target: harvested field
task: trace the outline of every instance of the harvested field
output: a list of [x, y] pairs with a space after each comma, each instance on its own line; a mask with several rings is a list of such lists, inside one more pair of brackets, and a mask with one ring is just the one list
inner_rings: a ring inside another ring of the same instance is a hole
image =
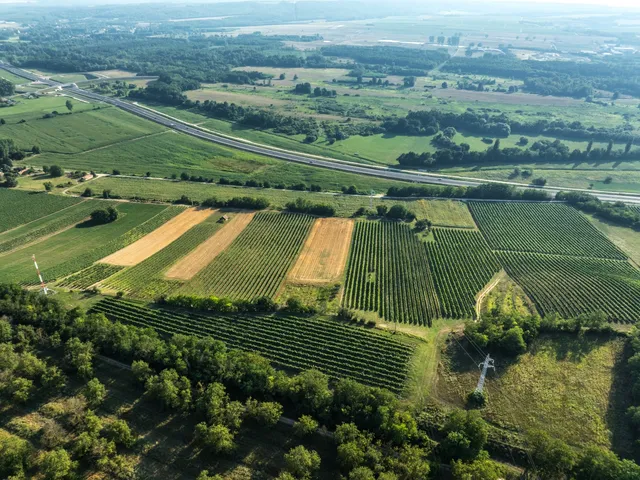
[[122, 266], [134, 266], [163, 249], [174, 241], [195, 225], [199, 224], [215, 212], [209, 209], [190, 208], [170, 220], [159, 228], [127, 247], [101, 260], [100, 263]]
[[316, 284], [328, 283], [337, 280], [342, 274], [345, 267], [354, 226], [354, 221], [349, 219], [329, 218], [320, 218], [315, 221], [310, 234], [296, 263], [290, 273], [288, 280], [295, 283]]
[[215, 234], [167, 271], [165, 275], [168, 279], [189, 280], [215, 259], [218, 255], [228, 247], [253, 219], [255, 213], [236, 213], [226, 226]]

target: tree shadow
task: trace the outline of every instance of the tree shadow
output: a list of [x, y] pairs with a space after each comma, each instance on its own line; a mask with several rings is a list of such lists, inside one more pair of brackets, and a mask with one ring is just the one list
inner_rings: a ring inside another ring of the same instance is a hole
[[531, 353], [535, 354], [539, 348], [553, 348], [555, 351], [556, 360], [561, 361], [580, 362], [590, 353], [595, 349], [612, 340], [612, 337], [606, 336], [602, 334], [584, 334], [563, 333], [547, 337], [553, 341], [553, 347], [546, 345], [534, 344]]
[[624, 350], [617, 357], [613, 368], [611, 389], [609, 395], [608, 408], [605, 417], [607, 426], [611, 433], [611, 437], [612, 449], [615, 453], [624, 458], [633, 458], [637, 463], [640, 459], [640, 451], [634, 442], [634, 436], [632, 427], [626, 414], [627, 409], [633, 404], [631, 384], [632, 386], [632, 379], [627, 366], [627, 360], [633, 353], [629, 342], [625, 342]]
[[80, 229], [96, 227], [104, 224], [102, 224], [91, 219], [88, 219], [83, 222], [76, 224], [74, 228], [82, 228]]

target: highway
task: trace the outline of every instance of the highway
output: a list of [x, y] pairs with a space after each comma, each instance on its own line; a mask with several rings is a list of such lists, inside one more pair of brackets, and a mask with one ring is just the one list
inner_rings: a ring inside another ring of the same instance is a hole
[[[0, 61], [0, 68], [32, 81], [37, 81], [52, 87], [61, 87], [66, 94], [82, 97], [109, 104], [169, 128], [201, 139], [237, 149], [286, 161], [350, 173], [374, 176], [388, 179], [447, 186], [461, 187], [476, 186], [490, 181], [451, 177], [410, 170], [398, 170], [386, 167], [369, 165], [294, 152], [254, 143], [243, 141], [200, 129], [179, 120], [129, 102], [83, 90], [74, 84], [64, 84], [40, 77], [32, 73]], [[595, 196], [604, 201], [620, 201], [640, 204], [640, 195], [614, 193], [584, 190], [578, 190]], [[562, 190], [576, 190], [578, 189], [555, 187], [544, 187], [545, 191], [554, 194]], [[510, 182], [492, 182], [507, 184], [523, 189], [541, 188]]]

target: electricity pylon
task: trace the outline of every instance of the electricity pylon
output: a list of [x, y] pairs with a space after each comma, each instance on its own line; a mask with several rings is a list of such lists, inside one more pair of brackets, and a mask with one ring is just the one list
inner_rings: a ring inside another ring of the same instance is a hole
[[478, 393], [482, 393], [487, 372], [488, 368], [492, 368], [495, 372], [494, 359], [491, 359], [490, 355], [487, 355], [484, 362], [480, 363], [478, 367], [482, 366], [482, 371], [475, 391]]

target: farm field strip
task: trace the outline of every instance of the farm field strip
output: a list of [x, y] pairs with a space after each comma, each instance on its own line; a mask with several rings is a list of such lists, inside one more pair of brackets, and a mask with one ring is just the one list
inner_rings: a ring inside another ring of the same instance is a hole
[[[138, 138], [143, 138], [154, 133], [164, 131], [162, 127], [131, 115], [116, 108], [103, 106], [96, 108], [94, 104], [81, 104], [75, 101], [73, 114], [66, 113], [57, 115], [53, 118], [43, 118], [37, 107], [45, 104], [39, 100], [30, 101], [32, 108], [26, 115], [27, 123], [14, 123], [7, 118], [4, 133], [18, 144], [37, 144], [43, 150], [41, 156], [58, 155], [61, 160], [69, 156], [78, 155]], [[64, 104], [65, 100], [61, 100], [61, 111], [66, 110]], [[64, 166], [65, 162], [52, 162]], [[35, 118], [29, 118], [32, 114]]]
[[436, 199], [427, 200], [423, 199], [418, 199], [413, 202], [410, 207], [416, 215], [418, 219], [428, 219], [436, 226], [443, 227], [477, 229], [476, 224], [466, 203], [454, 200]]
[[172, 218], [180, 213], [183, 209], [179, 207], [166, 207], [155, 215], [113, 240], [88, 251], [84, 254], [43, 272], [49, 280], [54, 280], [63, 277], [83, 269], [89, 266], [96, 261], [109, 255], [114, 252], [123, 248], [136, 241], [157, 228]]
[[40, 241], [45, 237], [55, 234], [84, 220], [89, 218], [91, 212], [100, 206], [97, 202], [90, 200], [86, 200], [29, 223], [0, 234], [0, 255], [36, 241]]
[[258, 352], [279, 366], [298, 370], [316, 368], [331, 376], [352, 378], [370, 385], [388, 388], [397, 393], [403, 388], [408, 366], [413, 350], [410, 346], [376, 333], [327, 320], [312, 318], [283, 317], [278, 315], [222, 315], [210, 316], [186, 314], [171, 311], [150, 309], [126, 302], [108, 298], [94, 306], [93, 311], [104, 313], [111, 320], [153, 328], [165, 334], [193, 334], [201, 337], [210, 336], [226, 343], [228, 347]]
[[469, 206], [474, 217], [491, 248], [497, 250], [606, 258], [626, 260], [626, 256], [585, 218], [575, 209], [564, 204], [548, 203], [470, 202]]
[[152, 299], [163, 294], [167, 295], [181, 286], [183, 282], [167, 280], [163, 273], [178, 261], [190, 253], [218, 231], [223, 226], [217, 222], [219, 215], [214, 214], [201, 223], [193, 227], [169, 245], [134, 267], [128, 268], [102, 283], [103, 285], [114, 290], [126, 292], [128, 295], [140, 298], [148, 298]]
[[99, 263], [95, 263], [89, 267], [66, 278], [59, 282], [58, 281], [58, 286], [67, 288], [84, 290], [99, 282], [104, 279], [109, 277], [120, 271], [124, 267]]
[[30, 193], [7, 189], [0, 189], [0, 213], [0, 233], [5, 232], [38, 219], [80, 202], [81, 200], [76, 198], [48, 195], [44, 192], [40, 193]]
[[202, 222], [215, 212], [209, 209], [190, 208], [185, 210], [165, 223], [155, 230], [139, 240], [116, 252], [99, 261], [102, 263], [121, 266], [132, 266], [136, 265], [160, 251], [182, 235], [192, 227]]
[[473, 318], [476, 296], [501, 268], [494, 254], [489, 248], [480, 232], [437, 228], [433, 232], [435, 241], [426, 244], [429, 262], [439, 300], [443, 316], [447, 318]]
[[168, 270], [165, 275], [168, 279], [187, 281], [191, 279], [199, 272], [208, 265], [236, 239], [253, 219], [255, 213], [235, 213], [231, 219], [227, 221], [224, 228], [216, 232], [208, 239], [199, 245], [190, 253]]
[[313, 217], [299, 214], [261, 212], [256, 214], [251, 222], [234, 241], [209, 264], [181, 288], [181, 294], [214, 295], [239, 299], [250, 299], [261, 296], [268, 296], [274, 298], [291, 265], [295, 260], [313, 223]]
[[[77, 225], [73, 228], [67, 229], [37, 243], [37, 251], [27, 246], [5, 255], [0, 263], [0, 277], [25, 285], [35, 285], [37, 281], [31, 258], [31, 253], [37, 253], [39, 266], [46, 281], [53, 282], [85, 269], [98, 260], [132, 243], [158, 227], [183, 210], [179, 207], [167, 207], [148, 204], [118, 203], [117, 207], [121, 216], [114, 222], [103, 225], [94, 225], [89, 222]], [[111, 202], [102, 202], [101, 207], [111, 204], [117, 205]]]
[[640, 316], [640, 272], [626, 261], [580, 257], [508, 252], [497, 252], [498, 258], [509, 275], [517, 281], [532, 300], [542, 315], [557, 313], [568, 319], [584, 313], [604, 312], [610, 321], [625, 322], [636, 322]]
[[354, 235], [348, 265], [343, 306], [347, 308], [376, 312], [388, 321], [396, 321], [430, 326], [432, 320], [441, 314], [435, 289], [429, 268], [426, 250], [407, 225], [394, 222], [380, 222], [360, 221], [355, 224]]
[[343, 273], [346, 263], [354, 227], [354, 221], [349, 219], [321, 218], [316, 220], [297, 260], [288, 277], [288, 281], [296, 283], [310, 284], [325, 283], [339, 280]]

